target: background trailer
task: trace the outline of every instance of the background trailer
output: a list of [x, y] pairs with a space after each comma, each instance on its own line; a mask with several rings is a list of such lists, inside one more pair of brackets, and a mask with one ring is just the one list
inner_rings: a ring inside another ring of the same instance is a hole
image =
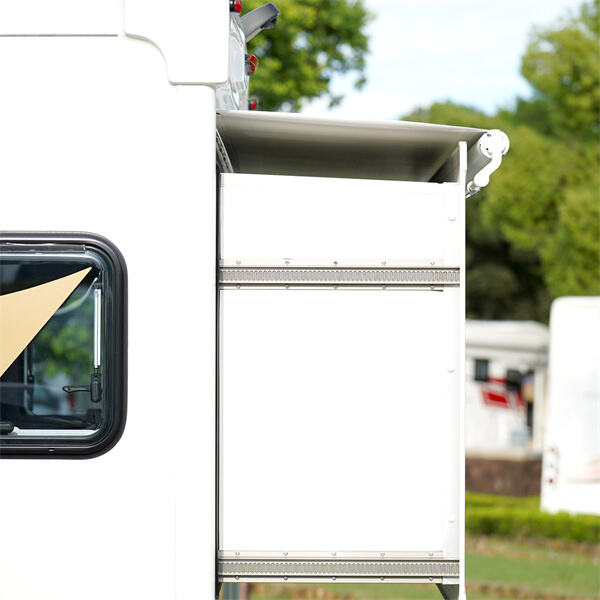
[[464, 454], [463, 431], [464, 353], [464, 200], [485, 184], [509, 147], [502, 132], [396, 122], [343, 122], [303, 117], [215, 110], [239, 105], [245, 97], [243, 29], [229, 11], [229, 2], [65, 0], [7, 0], [0, 4], [0, 357], [0, 472], [3, 525], [0, 553], [1, 594], [11, 600], [130, 600], [183, 600], [215, 597], [220, 582], [252, 580], [421, 581], [438, 583], [447, 598], [464, 597]]
[[541, 454], [543, 439], [545, 388], [547, 373], [549, 335], [547, 326], [533, 321], [504, 321], [466, 320], [466, 336], [465, 445], [467, 454], [530, 451]]
[[550, 356], [545, 438], [542, 471], [541, 494], [541, 508], [550, 512], [566, 511], [571, 513], [600, 514], [600, 348], [600, 297], [562, 297], [552, 303], [550, 322]]

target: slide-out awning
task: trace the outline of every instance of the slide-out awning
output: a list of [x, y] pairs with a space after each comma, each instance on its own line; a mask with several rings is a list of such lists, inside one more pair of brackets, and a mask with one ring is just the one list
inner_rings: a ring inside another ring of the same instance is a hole
[[[460, 141], [466, 142], [468, 149], [475, 149], [478, 141], [487, 130], [481, 129], [399, 121], [362, 121], [333, 119], [300, 114], [240, 111], [217, 111], [217, 128], [226, 149], [234, 172], [253, 174], [264, 174], [335, 177], [426, 182], [431, 180], [456, 149]], [[469, 161], [469, 180], [474, 168], [480, 169], [491, 159], [483, 157], [483, 161]]]

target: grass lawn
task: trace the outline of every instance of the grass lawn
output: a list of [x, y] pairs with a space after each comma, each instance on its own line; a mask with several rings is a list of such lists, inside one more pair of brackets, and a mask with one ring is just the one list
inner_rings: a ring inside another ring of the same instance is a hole
[[[502, 598], [537, 600], [562, 600], [569, 597], [592, 600], [600, 599], [600, 550], [597, 546], [563, 545], [508, 541], [496, 537], [469, 537], [466, 559], [468, 600], [492, 600]], [[332, 600], [400, 600], [441, 599], [440, 595], [434, 585], [356, 584], [339, 584], [326, 585], [308, 584], [264, 585], [257, 586], [250, 600], [281, 600], [294, 598]]]

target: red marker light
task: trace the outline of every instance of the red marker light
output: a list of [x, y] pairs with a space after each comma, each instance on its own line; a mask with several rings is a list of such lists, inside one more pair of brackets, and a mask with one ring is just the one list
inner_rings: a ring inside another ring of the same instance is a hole
[[251, 54], [250, 55], [246, 55], [246, 71], [247, 75], [253, 75], [255, 72], [258, 65], [258, 60], [256, 56]]
[[230, 0], [230, 12], [235, 12], [239, 14], [242, 12], [242, 0]]
[[255, 99], [250, 99], [248, 103], [248, 109], [251, 110], [257, 110], [258, 106], [258, 101]]

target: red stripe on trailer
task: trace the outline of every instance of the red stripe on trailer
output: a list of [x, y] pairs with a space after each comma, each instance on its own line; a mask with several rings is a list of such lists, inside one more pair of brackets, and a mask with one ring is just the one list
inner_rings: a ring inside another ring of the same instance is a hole
[[484, 404], [488, 406], [493, 406], [506, 409], [510, 409], [511, 407], [509, 399], [507, 394], [499, 393], [485, 388], [481, 388], [481, 391]]

